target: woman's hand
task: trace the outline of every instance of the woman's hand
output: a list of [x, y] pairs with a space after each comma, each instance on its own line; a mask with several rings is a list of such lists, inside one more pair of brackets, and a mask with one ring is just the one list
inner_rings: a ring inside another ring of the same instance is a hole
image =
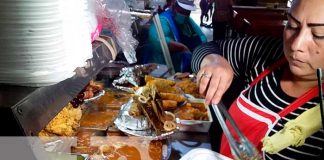
[[199, 88], [199, 93], [205, 95], [205, 103], [209, 105], [210, 104], [217, 104], [220, 102], [221, 98], [226, 90], [228, 89], [233, 79], [233, 70], [229, 63], [228, 63], [226, 59], [219, 55], [214, 54], [210, 54], [205, 57], [202, 62], [200, 71], [197, 74], [197, 81]]

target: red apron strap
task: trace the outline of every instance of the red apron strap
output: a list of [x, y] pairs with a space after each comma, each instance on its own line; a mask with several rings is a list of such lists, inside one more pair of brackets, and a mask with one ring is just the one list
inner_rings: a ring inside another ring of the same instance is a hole
[[[286, 116], [286, 115], [295, 110], [300, 106], [307, 102], [311, 99], [317, 96], [318, 96], [319, 90], [317, 86], [313, 88], [306, 92], [305, 94], [298, 98], [284, 109], [283, 110], [279, 112], [279, 116], [282, 117]], [[324, 85], [322, 88], [324, 89]]]
[[[286, 116], [286, 115], [295, 110], [300, 106], [307, 102], [311, 99], [318, 95], [318, 88], [317, 86], [313, 88], [305, 93], [305, 94], [298, 98], [292, 103], [279, 112], [279, 116], [282, 117]], [[287, 61], [285, 57], [281, 57], [277, 62], [266, 69], [251, 82], [250, 86], [253, 86], [261, 80], [266, 76], [273, 70], [287, 62]], [[324, 85], [323, 88], [324, 90]]]
[[275, 69], [280, 66], [287, 62], [286, 58], [284, 57], [281, 58], [275, 63], [268, 68], [266, 69], [251, 82], [250, 86], [253, 86], [262, 79], [266, 76], [274, 69]]

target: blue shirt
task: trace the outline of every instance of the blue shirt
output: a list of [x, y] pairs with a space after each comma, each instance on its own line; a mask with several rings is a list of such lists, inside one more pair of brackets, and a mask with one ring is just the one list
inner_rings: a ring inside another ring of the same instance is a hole
[[[190, 35], [190, 33], [187, 33], [188, 31], [187, 27], [189, 24], [194, 31], [196, 37], [197, 36], [200, 38], [201, 42], [200, 44], [207, 42], [207, 38], [206, 37], [201, 30], [199, 26], [195, 23], [191, 17], [189, 17], [189, 21], [185, 22], [187, 23], [182, 25], [177, 25], [173, 18], [172, 14], [172, 10], [171, 9], [166, 11], [159, 16], [162, 29], [163, 30], [166, 42], [169, 46], [170, 41], [180, 42], [181, 44], [181, 35], [185, 34], [186, 35]], [[153, 24], [152, 24], [149, 29], [149, 40], [151, 44], [152, 53], [149, 61], [155, 63], [165, 64], [164, 57], [160, 43], [156, 29], [155, 25]], [[199, 45], [199, 44], [192, 47], [190, 48], [193, 48]]]

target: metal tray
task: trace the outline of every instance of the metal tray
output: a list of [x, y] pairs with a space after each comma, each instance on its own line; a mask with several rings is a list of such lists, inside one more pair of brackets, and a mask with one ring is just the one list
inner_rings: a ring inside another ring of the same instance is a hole
[[159, 139], [165, 139], [176, 132], [177, 131], [166, 132], [159, 134], [156, 133], [149, 124], [148, 120], [144, 117], [140, 118], [135, 118], [131, 116], [128, 113], [128, 109], [129, 111], [132, 101], [131, 99], [130, 101], [121, 107], [121, 109], [120, 113], [114, 122], [115, 126], [121, 131], [127, 134], [135, 136], [144, 137], [148, 139], [154, 140]]
[[[211, 112], [209, 106], [205, 104], [205, 106], [207, 110], [208, 117], [208, 121], [198, 120], [184, 120], [178, 119], [178, 123], [179, 131], [199, 132], [208, 132], [212, 122], [213, 122], [213, 117], [212, 119]], [[204, 105], [204, 99], [189, 99], [189, 102], [199, 103], [203, 103]]]
[[119, 113], [119, 111], [96, 106], [97, 105], [90, 105], [89, 107], [88, 105], [85, 111], [86, 112], [84, 112], [80, 121], [80, 128], [86, 129], [103, 130], [107, 130], [108, 127], [111, 126]]
[[96, 95], [95, 93], [94, 97], [88, 99], [84, 99], [84, 101], [85, 103], [98, 99], [105, 94], [105, 90], [103, 90], [99, 91]]

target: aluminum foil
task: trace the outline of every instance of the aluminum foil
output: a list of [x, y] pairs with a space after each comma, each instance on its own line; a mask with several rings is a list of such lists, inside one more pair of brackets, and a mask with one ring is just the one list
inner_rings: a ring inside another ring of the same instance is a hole
[[175, 131], [167, 132], [162, 132], [161, 134], [157, 134], [153, 128], [150, 125], [147, 118], [145, 117], [139, 118], [135, 118], [131, 116], [128, 114], [128, 109], [129, 111], [132, 101], [131, 99], [130, 101], [122, 106], [121, 109], [120, 113], [114, 122], [117, 128], [121, 131], [125, 133], [130, 135], [144, 137], [153, 140], [165, 139], [176, 132], [176, 129]]
[[[138, 87], [140, 84], [142, 76], [143, 77], [151, 72], [157, 68], [157, 64], [146, 64], [142, 65], [136, 65], [132, 67], [125, 67], [121, 69], [120, 74], [119, 73], [120, 78], [114, 80], [112, 84], [112, 85], [118, 89], [119, 89], [123, 90], [127, 92], [134, 93], [135, 91], [136, 90], [132, 87]], [[123, 86], [126, 85], [131, 85], [130, 87], [128, 86]]]
[[85, 104], [86, 103], [94, 100], [100, 99], [99, 98], [105, 94], [105, 90], [103, 90], [99, 91], [96, 95], [95, 93], [94, 97], [88, 99], [84, 99]]

